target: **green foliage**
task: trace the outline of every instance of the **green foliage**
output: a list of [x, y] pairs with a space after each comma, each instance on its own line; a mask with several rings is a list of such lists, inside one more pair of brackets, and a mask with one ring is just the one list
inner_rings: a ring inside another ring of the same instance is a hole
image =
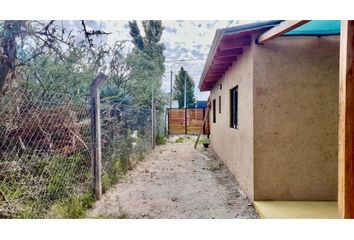
[[161, 135], [157, 135], [156, 138], [156, 144], [159, 145], [163, 145], [167, 143], [167, 138], [166, 140], [165, 136]]
[[164, 96], [161, 90], [162, 79], [165, 69], [164, 65], [165, 57], [163, 53], [165, 46], [160, 42], [163, 31], [162, 21], [142, 21], [145, 35], [144, 38], [141, 34], [136, 21], [129, 22], [130, 30], [130, 34], [133, 40], [135, 47], [129, 55], [127, 59], [128, 66], [130, 66], [130, 80], [127, 85], [127, 90], [134, 100], [134, 104], [142, 106], [150, 106], [151, 102], [151, 93], [154, 92], [154, 98], [161, 100]]
[[[0, 217], [5, 218], [11, 217], [24, 218], [39, 218], [51, 216], [58, 217], [52, 211], [54, 206], [64, 206], [63, 203], [74, 205], [81, 204], [83, 208], [88, 207], [86, 194], [90, 194], [91, 175], [87, 160], [83, 154], [77, 153], [70, 156], [56, 155], [52, 157], [47, 156], [25, 155], [18, 159], [12, 158], [12, 161], [16, 163], [19, 169], [23, 171], [15, 172], [10, 176], [0, 182], [0, 189], [7, 201], [0, 201]], [[73, 208], [68, 214], [73, 214], [79, 210]]]
[[48, 173], [49, 181], [45, 191], [45, 196], [47, 200], [51, 201], [68, 197], [74, 191], [75, 183], [81, 179], [78, 179], [78, 176], [82, 176], [77, 174], [82, 171], [82, 166], [84, 163], [84, 159], [82, 154], [75, 154], [66, 158], [62, 156], [55, 156], [49, 161], [47, 161], [47, 165], [45, 168]]
[[184, 107], [184, 98], [185, 80], [186, 82], [186, 95], [187, 105], [186, 103], [187, 108], [194, 108], [195, 106], [195, 102], [194, 89], [195, 85], [193, 79], [189, 76], [188, 72], [183, 69], [183, 67], [182, 66], [180, 70], [178, 73], [175, 77], [174, 86], [173, 84], [174, 95], [174, 99], [178, 101], [179, 105], [179, 109]]
[[119, 88], [116, 84], [112, 83], [107, 83], [109, 84], [106, 84], [102, 87], [100, 96], [103, 101], [109, 100], [112, 103], [131, 104], [132, 103], [132, 99], [131, 96], [126, 93], [123, 89]]
[[[56, 103], [67, 103], [63, 96], [67, 97], [85, 105], [88, 99], [90, 85], [94, 77], [104, 68], [108, 68], [108, 78], [101, 90], [101, 102], [108, 105], [107, 109], [102, 108], [102, 133], [105, 139], [105, 143], [102, 150], [103, 160], [103, 186], [105, 190], [117, 182], [122, 175], [129, 169], [131, 160], [142, 160], [146, 152], [150, 150], [151, 138], [148, 125], [141, 123], [148, 122], [150, 111], [131, 110], [129, 119], [120, 120], [121, 115], [115, 119], [114, 110], [119, 110], [121, 104], [150, 107], [151, 101], [151, 93], [153, 89], [156, 108], [162, 108], [167, 99], [166, 95], [161, 91], [161, 80], [165, 70], [164, 65], [165, 57], [163, 53], [164, 49], [161, 39], [163, 28], [161, 21], [142, 21], [144, 34], [140, 33], [139, 27], [135, 21], [129, 23], [131, 35], [135, 46], [133, 50], [127, 54], [122, 43], [88, 45], [87, 40], [77, 41], [78, 37], [70, 33], [70, 29], [61, 29], [57, 21], [45, 28], [51, 21], [27, 21], [24, 27], [23, 35], [17, 45], [16, 73], [19, 73], [11, 84], [25, 93], [30, 100], [38, 99], [47, 104]], [[91, 183], [90, 160], [88, 156], [80, 153], [68, 155], [44, 152], [28, 152], [14, 156], [10, 156], [5, 159], [17, 163], [20, 170], [0, 181], [0, 218], [5, 217], [31, 218], [52, 217], [76, 218], [84, 216], [84, 211], [91, 205]], [[139, 131], [139, 137], [135, 139], [131, 138], [132, 131]], [[38, 33], [45, 30], [46, 37], [41, 35], [35, 36], [31, 33]], [[0, 41], [4, 27], [0, 20]], [[162, 144], [166, 139], [160, 138], [156, 140]], [[9, 124], [1, 122], [1, 128]], [[28, 102], [23, 101], [25, 107]]]
[[147, 107], [151, 105], [151, 94], [153, 89], [155, 98], [160, 98], [162, 94], [160, 88], [161, 90], [161, 82], [162, 74], [155, 62], [147, 55], [144, 52], [133, 50], [131, 54], [128, 57], [127, 62], [131, 67], [131, 80], [127, 84], [127, 90], [129, 94], [133, 97], [133, 104], [135, 105]]
[[119, 156], [119, 155], [115, 153], [114, 152], [108, 161], [111, 166], [112, 167], [108, 167], [102, 177], [102, 187], [104, 192], [106, 191], [119, 180], [120, 177], [126, 172], [127, 168], [128, 167], [124, 166], [123, 162]]
[[129, 32], [132, 38], [132, 41], [137, 48], [141, 50], [145, 49], [144, 48], [144, 42], [142, 36], [141, 36], [139, 28], [137, 23], [134, 19], [134, 21], [129, 21], [130, 32], [129, 30]]
[[77, 196], [71, 197], [53, 205], [52, 210], [53, 213], [55, 217], [62, 218], [84, 218], [86, 215], [86, 211], [92, 206], [94, 202], [94, 198], [92, 193], [87, 193], [80, 196]]
[[178, 137], [175, 141], [176, 143], [180, 143], [184, 142], [184, 138], [182, 137]]
[[210, 144], [210, 139], [206, 138], [202, 138], [199, 142], [202, 144]]
[[125, 45], [116, 41], [111, 48], [110, 46], [108, 53], [109, 57], [109, 74], [108, 78], [105, 83], [101, 88], [101, 98], [109, 98], [112, 103], [132, 104], [132, 99], [131, 95], [127, 92], [127, 86], [131, 78], [130, 70], [130, 66], [128, 66], [126, 57], [124, 53], [124, 49]]
[[145, 39], [144, 39], [147, 44], [152, 43], [157, 43], [161, 40], [163, 28], [162, 23], [162, 21], [150, 20], [144, 20], [146, 21], [142, 21], [143, 29], [144, 27], [145, 37], [146, 35]]
[[49, 101], [54, 101], [53, 97], [60, 93], [72, 96], [79, 99], [86, 99], [89, 93], [89, 86], [96, 73], [95, 74], [95, 69], [89, 67], [84, 64], [80, 64], [79, 60], [83, 57], [77, 52], [70, 52], [64, 62], [49, 55], [42, 55], [33, 60], [32, 64], [24, 70], [28, 76], [27, 87], [34, 96], [41, 97], [41, 100]]

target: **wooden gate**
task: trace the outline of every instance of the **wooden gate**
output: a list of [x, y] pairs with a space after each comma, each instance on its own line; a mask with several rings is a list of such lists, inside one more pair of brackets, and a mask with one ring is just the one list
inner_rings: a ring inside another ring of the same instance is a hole
[[[206, 110], [207, 109], [196, 109], [168, 109], [168, 133], [172, 135], [184, 134], [195, 135], [199, 134], [200, 128], [202, 127]], [[207, 122], [203, 128], [203, 134], [209, 134], [209, 118], [207, 118]]]

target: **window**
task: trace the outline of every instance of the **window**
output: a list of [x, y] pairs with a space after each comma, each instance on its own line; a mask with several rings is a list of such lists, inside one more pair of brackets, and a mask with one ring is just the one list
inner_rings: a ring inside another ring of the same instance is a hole
[[238, 129], [239, 125], [238, 127], [238, 86], [235, 86], [237, 87], [231, 89], [230, 92], [230, 127], [233, 128]]
[[214, 99], [213, 102], [213, 123], [216, 123], [216, 99]]
[[219, 114], [221, 114], [221, 96], [219, 96]]

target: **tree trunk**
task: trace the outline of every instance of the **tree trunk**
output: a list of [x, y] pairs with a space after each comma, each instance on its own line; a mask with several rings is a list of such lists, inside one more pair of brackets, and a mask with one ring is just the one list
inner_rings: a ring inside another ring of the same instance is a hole
[[15, 69], [16, 51], [16, 39], [20, 31], [20, 28], [24, 21], [19, 21], [7, 20], [4, 24], [3, 36], [1, 45], [0, 66], [0, 92], [1, 92], [5, 83], [6, 79], [11, 79]]

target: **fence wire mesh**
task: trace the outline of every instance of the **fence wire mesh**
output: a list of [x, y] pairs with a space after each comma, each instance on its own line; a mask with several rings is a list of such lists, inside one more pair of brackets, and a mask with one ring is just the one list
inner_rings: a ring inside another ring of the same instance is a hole
[[138, 161], [143, 159], [144, 155], [152, 148], [152, 124], [151, 109], [143, 108], [116, 103], [112, 104], [103, 100], [101, 103], [101, 112], [102, 156], [102, 184], [103, 192], [105, 191], [118, 180], [120, 176], [133, 167]]
[[[0, 98], [0, 218], [53, 218], [61, 217], [68, 218], [79, 217], [77, 206], [86, 209], [94, 200], [92, 186], [93, 178], [91, 168], [91, 143], [90, 108], [86, 100], [79, 101], [75, 98], [57, 93], [32, 93], [24, 88], [13, 88]], [[102, 164], [102, 184], [104, 192], [117, 181], [125, 172], [133, 167], [152, 147], [152, 118], [151, 109], [122, 104], [101, 100], [100, 110], [101, 114]]]
[[0, 98], [0, 218], [20, 217], [26, 218], [47, 216], [56, 211], [61, 211], [60, 207], [64, 202], [74, 198], [90, 197], [90, 186], [91, 180], [90, 169], [89, 136], [90, 122], [88, 118], [89, 114], [89, 108], [86, 104], [72, 101], [69, 97], [53, 93], [32, 96], [30, 92], [17, 87]]

